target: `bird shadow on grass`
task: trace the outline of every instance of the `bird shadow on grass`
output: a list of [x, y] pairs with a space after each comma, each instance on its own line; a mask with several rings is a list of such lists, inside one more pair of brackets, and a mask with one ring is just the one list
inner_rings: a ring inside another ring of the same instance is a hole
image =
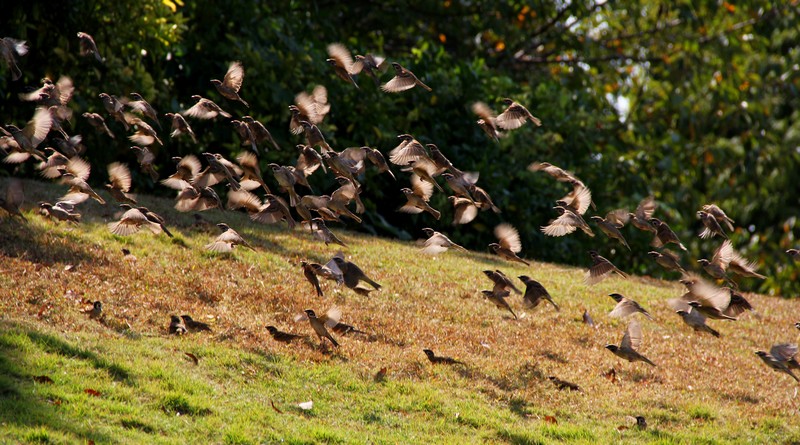
[[70, 264], [80, 264], [91, 263], [99, 265], [104, 265], [107, 261], [101, 254], [92, 252], [84, 247], [84, 243], [73, 243], [65, 242], [65, 237], [50, 237], [46, 229], [27, 224], [21, 225], [7, 219], [0, 222], [0, 256], [20, 258], [33, 263], [50, 265], [55, 263]]
[[62, 408], [62, 403], [67, 403], [56, 397], [47, 397], [49, 390], [45, 385], [58, 389], [59, 382], [30, 368], [37, 362], [35, 358], [26, 358], [30, 353], [30, 347], [16, 337], [27, 337], [35, 346], [47, 353], [53, 353], [74, 359], [84, 360], [96, 368], [105, 370], [116, 380], [129, 381], [128, 372], [120, 366], [110, 363], [93, 353], [72, 345], [54, 336], [42, 333], [20, 324], [0, 322], [0, 424], [17, 426], [23, 431], [27, 428], [31, 430], [26, 437], [36, 435], [38, 442], [51, 442], [48, 431], [57, 432], [67, 437], [69, 441], [77, 443], [92, 441], [99, 443], [110, 443], [113, 438], [92, 429], [88, 422], [70, 414], [72, 410]]

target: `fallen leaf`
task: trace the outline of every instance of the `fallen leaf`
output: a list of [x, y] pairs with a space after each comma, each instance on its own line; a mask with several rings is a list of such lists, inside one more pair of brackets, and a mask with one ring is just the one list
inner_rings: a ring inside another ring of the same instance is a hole
[[96, 397], [100, 397], [101, 395], [101, 393], [100, 392], [93, 389], [87, 388], [88, 389], [84, 389], [84, 392], [92, 396]]
[[310, 401], [306, 402], [302, 402], [298, 404], [299, 407], [304, 410], [311, 410], [313, 407], [313, 401]]
[[92, 440], [88, 440], [87, 443], [87, 445], [95, 445], [95, 442]]
[[605, 377], [612, 382], [610, 383], [616, 383], [616, 372], [615, 368], [612, 367], [610, 370], [602, 374]]
[[183, 353], [193, 361], [195, 365], [199, 365], [199, 361], [198, 357], [191, 353], [185, 352]]
[[617, 427], [617, 430], [620, 431], [624, 431], [630, 428], [624, 425], [621, 425]]
[[51, 384], [55, 382], [49, 377], [44, 375], [39, 375], [41, 376], [36, 376], [33, 378], [35, 382], [40, 383], [47, 384]]
[[61, 400], [56, 398], [57, 399], [49, 399], [47, 400], [48, 402], [49, 403], [56, 406], [60, 406], [62, 403], [62, 401]]
[[274, 403], [274, 401], [270, 401], [272, 407], [277, 413], [282, 414], [284, 413], [279, 409], [278, 409]]
[[557, 419], [553, 416], [548, 416], [550, 415], [546, 416], [545, 415], [544, 419], [546, 423], [554, 424], [558, 424]]

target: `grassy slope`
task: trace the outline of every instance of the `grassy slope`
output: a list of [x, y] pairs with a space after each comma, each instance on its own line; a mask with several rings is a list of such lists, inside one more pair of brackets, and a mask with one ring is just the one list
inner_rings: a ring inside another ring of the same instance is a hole
[[[241, 250], [230, 256], [210, 256], [201, 249], [216, 233], [191, 229], [192, 218], [170, 211], [170, 201], [141, 197], [144, 204], [167, 215], [177, 239], [143, 233], [125, 239], [111, 235], [105, 227], [114, 206], [84, 205], [86, 223], [76, 227], [50, 222], [28, 211], [29, 224], [0, 220], [0, 442], [257, 443], [281, 440], [291, 443], [462, 443], [477, 442], [546, 443], [554, 442], [767, 443], [800, 441], [796, 385], [788, 376], [768, 370], [752, 352], [777, 342], [798, 340], [793, 326], [800, 302], [754, 295], [748, 296], [759, 312], [734, 323], [710, 322], [723, 333], [721, 340], [691, 332], [663, 302], [681, 293], [680, 285], [642, 278], [611, 279], [591, 288], [584, 286], [582, 269], [536, 263], [529, 269], [518, 267], [484, 254], [449, 252], [437, 258], [421, 257], [414, 245], [343, 232], [348, 257], [385, 287], [368, 298], [324, 282], [325, 298], [316, 298], [297, 265], [302, 258], [325, 262], [338, 248], [313, 241], [307, 233], [251, 224], [242, 214], [206, 212], [209, 221], [226, 221], [259, 248], [257, 252]], [[525, 311], [515, 295], [510, 300], [515, 310], [526, 315], [515, 321], [480, 297], [479, 290], [490, 287], [481, 270], [498, 267], [512, 277], [526, 272], [543, 283], [563, 309], [556, 313], [549, 305]], [[286, 346], [273, 341], [264, 328], [268, 323], [296, 333], [311, 333], [306, 323], [294, 324], [291, 317], [308, 307], [322, 312], [335, 303], [343, 309], [343, 320], [375, 335], [339, 337], [343, 346], [334, 352], [317, 347], [316, 338]], [[606, 294], [617, 291], [637, 300], [653, 313], [655, 322], [643, 320], [643, 353], [660, 366], [656, 368], [619, 361], [602, 346], [619, 342], [625, 324], [606, 317], [614, 302]], [[172, 337], [165, 334], [170, 314], [182, 313], [213, 323], [214, 333]], [[426, 347], [469, 363], [467, 367], [432, 367], [420, 350]], [[55, 186], [26, 181], [28, 203], [56, 197], [62, 191]], [[102, 300], [107, 317], [102, 325], [79, 312], [81, 298]], [[617, 430], [628, 415], [645, 415], [650, 428]], [[546, 378], [551, 375], [580, 384], [584, 392], [559, 391]], [[599, 326], [596, 330], [580, 323], [583, 308], [590, 310]], [[135, 265], [123, 260], [119, 249], [126, 246], [139, 258]], [[386, 381], [377, 382], [372, 378], [382, 366], [388, 369]], [[298, 409], [296, 402], [314, 401], [311, 412]], [[52, 377], [52, 385], [33, 381], [39, 375]], [[616, 383], [602, 375], [614, 366]], [[87, 387], [101, 392], [100, 398], [85, 394]], [[527, 257], [536, 257], [535, 245], [526, 247]], [[183, 352], [199, 357], [197, 366]], [[546, 422], [544, 416], [555, 416], [557, 424]]]

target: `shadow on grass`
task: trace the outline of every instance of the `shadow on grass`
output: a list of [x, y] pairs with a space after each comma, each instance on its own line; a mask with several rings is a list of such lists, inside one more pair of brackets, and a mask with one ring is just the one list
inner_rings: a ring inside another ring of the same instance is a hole
[[[111, 443], [113, 438], [94, 430], [85, 421], [70, 414], [72, 410], [61, 407], [65, 402], [57, 398], [47, 398], [48, 389], [41, 388], [44, 384], [59, 385], [51, 381], [37, 384], [34, 378], [39, 374], [29, 368], [28, 362], [36, 362], [35, 358], [28, 358], [32, 353], [28, 347], [14, 340], [15, 336], [25, 336], [44, 352], [58, 354], [87, 361], [94, 367], [106, 370], [116, 379], [128, 380], [128, 372], [119, 366], [108, 363], [94, 354], [72, 345], [56, 337], [38, 332], [27, 326], [0, 321], [0, 424], [18, 426], [25, 435], [24, 440], [51, 441], [50, 432], [62, 434], [70, 441], [77, 443], [92, 441], [99, 443]], [[57, 443], [61, 438], [53, 437]], [[30, 431], [25, 434], [26, 427]]]
[[85, 248], [85, 243], [73, 243], [65, 242], [61, 237], [57, 239], [48, 235], [46, 228], [37, 227], [31, 224], [20, 224], [16, 221], [6, 219], [0, 221], [0, 256], [20, 258], [30, 262], [50, 265], [55, 263], [70, 264], [84, 264], [88, 263], [102, 265], [106, 260]]

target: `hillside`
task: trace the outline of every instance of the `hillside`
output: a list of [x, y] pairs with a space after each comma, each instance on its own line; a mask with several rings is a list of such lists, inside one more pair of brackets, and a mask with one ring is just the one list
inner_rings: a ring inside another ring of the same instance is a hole
[[[169, 200], [140, 195], [140, 203], [166, 216], [175, 239], [143, 232], [130, 237], [113, 236], [106, 227], [117, 207], [82, 204], [83, 222], [77, 226], [47, 220], [32, 210], [40, 200], [52, 200], [63, 192], [61, 186], [25, 181], [27, 222], [0, 220], [0, 397], [0, 443], [274, 443], [574, 443], [799, 443], [797, 382], [766, 367], [753, 352], [780, 342], [797, 342], [800, 301], [746, 294], [756, 310], [735, 322], [708, 321], [721, 335], [720, 339], [691, 331], [664, 302], [683, 293], [682, 285], [643, 277], [611, 278], [591, 288], [583, 284], [584, 269], [535, 262], [527, 269], [482, 252], [448, 252], [436, 257], [423, 256], [415, 245], [333, 229], [347, 245], [345, 255], [384, 288], [365, 297], [329, 281], [321, 283], [326, 296], [318, 298], [299, 267], [301, 259], [325, 263], [340, 247], [324, 245], [299, 227], [255, 225], [242, 213], [210, 211], [202, 215], [212, 223], [226, 221], [257, 249], [236, 249], [231, 255], [212, 255], [202, 248], [219, 234], [217, 228], [197, 229], [191, 214], [177, 214]], [[486, 301], [479, 292], [492, 284], [480, 271], [499, 268], [510, 277], [526, 274], [542, 282], [562, 309], [558, 312], [545, 303], [534, 309], [524, 309], [517, 294], [509, 298], [518, 320]], [[611, 291], [634, 298], [652, 313], [654, 320], [639, 319], [645, 337], [640, 351], [659, 366], [621, 361], [603, 347], [619, 341], [627, 323], [606, 316], [613, 306]], [[369, 334], [336, 335], [341, 348], [320, 347], [307, 322], [294, 323], [293, 317], [308, 307], [321, 314], [334, 304], [343, 310], [342, 320]], [[171, 336], [166, 333], [171, 314], [187, 314], [212, 325], [213, 332]], [[431, 365], [421, 350], [427, 348], [465, 362], [464, 366]], [[287, 345], [273, 341], [265, 325], [310, 337]], [[105, 317], [101, 323], [81, 312], [84, 300], [101, 300]], [[549, 376], [578, 384], [581, 391], [559, 390]], [[627, 416], [645, 416], [647, 429], [634, 428]], [[596, 329], [581, 322], [584, 308], [594, 316]], [[524, 246], [527, 258], [537, 258], [536, 246]], [[314, 401], [312, 410], [299, 409], [298, 402]], [[128, 248], [137, 261], [124, 258], [121, 249]], [[385, 378], [375, 376], [384, 367]]]

